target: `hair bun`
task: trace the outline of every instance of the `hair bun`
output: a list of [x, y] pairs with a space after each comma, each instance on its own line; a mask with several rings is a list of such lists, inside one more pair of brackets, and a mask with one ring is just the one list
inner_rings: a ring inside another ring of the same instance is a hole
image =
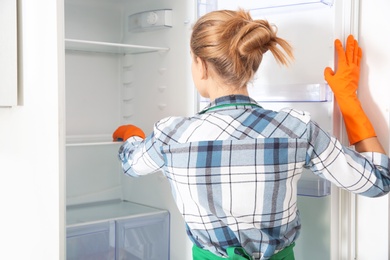
[[241, 56], [245, 56], [253, 54], [253, 52], [259, 52], [260, 50], [260, 55], [262, 55], [269, 50], [269, 48], [275, 40], [276, 33], [273, 30], [273, 29], [267, 21], [263, 20], [259, 20], [253, 21], [248, 22], [245, 26], [241, 28], [240, 32], [237, 35], [237, 49]]
[[221, 10], [210, 12], [198, 19], [197, 23], [193, 26], [193, 32], [191, 36], [191, 49], [194, 55], [202, 59], [223, 79], [226, 84], [240, 87], [245, 85], [252, 79], [262, 60], [264, 53], [270, 50], [277, 61], [278, 62], [287, 66], [289, 59], [293, 57], [291, 47], [286, 41], [276, 36], [277, 28], [271, 25], [265, 20], [253, 20], [248, 12], [241, 9], [237, 11], [227, 10]]

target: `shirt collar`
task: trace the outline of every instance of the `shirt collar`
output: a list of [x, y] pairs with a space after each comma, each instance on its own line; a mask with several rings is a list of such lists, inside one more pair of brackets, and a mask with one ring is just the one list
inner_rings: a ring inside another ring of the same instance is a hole
[[225, 108], [226, 108], [226, 105], [230, 105], [235, 108], [242, 106], [249, 105], [261, 107], [256, 101], [248, 96], [244, 95], [227, 95], [229, 96], [224, 96], [217, 98], [208, 104], [200, 113], [201, 115], [209, 110], [218, 111], [220, 106], [221, 108], [219, 109]]

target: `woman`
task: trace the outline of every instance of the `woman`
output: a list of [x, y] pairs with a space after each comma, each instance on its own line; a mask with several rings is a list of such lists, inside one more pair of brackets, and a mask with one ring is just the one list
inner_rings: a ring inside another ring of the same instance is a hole
[[285, 109], [278, 112], [265, 109], [248, 96], [247, 86], [258, 69], [264, 54], [269, 50], [279, 63], [286, 65], [292, 56], [291, 48], [287, 42], [276, 35], [276, 31], [266, 20], [252, 20], [248, 12], [223, 10], [209, 13], [199, 19], [194, 26], [191, 38], [192, 73], [195, 86], [202, 96], [210, 99], [211, 103], [202, 111], [191, 117], [169, 117], [156, 122], [153, 133], [143, 140], [143, 131], [132, 125], [121, 126], [113, 134], [115, 140], [127, 140], [120, 149], [119, 156], [125, 173], [131, 176], [139, 176], [161, 170], [170, 182], [176, 203], [185, 220], [188, 234], [193, 243], [193, 259], [294, 259], [293, 248], [301, 227], [297, 206], [297, 183], [304, 169], [309, 169], [315, 174], [332, 182], [337, 186], [358, 194], [373, 197], [388, 193], [390, 184], [389, 159], [378, 141], [374, 130], [360, 105], [355, 93], [358, 85], [361, 50], [352, 36], [348, 38], [345, 53], [340, 41], [336, 40], [335, 45], [339, 58], [338, 70], [335, 74], [330, 68], [325, 68], [325, 77], [333, 91], [342, 111], [350, 140], [355, 146], [356, 151], [344, 146], [313, 122], [308, 113], [292, 109]]

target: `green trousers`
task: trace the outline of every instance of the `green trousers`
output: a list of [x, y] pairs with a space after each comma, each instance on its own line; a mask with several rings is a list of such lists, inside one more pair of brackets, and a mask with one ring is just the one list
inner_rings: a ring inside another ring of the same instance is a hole
[[[192, 249], [193, 255], [193, 260], [228, 260], [226, 259], [233, 260], [252, 260], [252, 257], [246, 253], [244, 249], [241, 247], [229, 247], [227, 250], [228, 258], [219, 257], [207, 250], [204, 250], [194, 245]], [[294, 255], [293, 248], [295, 245], [295, 243], [292, 243], [292, 244], [285, 248], [281, 251], [271, 257], [270, 260], [295, 260]]]

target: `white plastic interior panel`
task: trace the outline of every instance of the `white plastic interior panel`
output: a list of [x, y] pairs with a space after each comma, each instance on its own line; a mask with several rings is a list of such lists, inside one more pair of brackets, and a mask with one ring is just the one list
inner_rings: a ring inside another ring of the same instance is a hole
[[77, 39], [89, 41], [99, 41], [106, 42], [121, 43], [122, 37], [122, 32], [124, 27], [123, 18], [124, 9], [122, 4], [119, 3], [122, 1], [115, 1], [99, 0], [95, 1], [87, 0], [82, 1], [72, 0], [65, 0], [65, 38], [70, 39]]
[[66, 54], [66, 106], [66, 131], [67, 135], [100, 135], [104, 134], [109, 135], [115, 130], [120, 121], [120, 84], [121, 80], [120, 69], [121, 60], [116, 55], [112, 55], [101, 53], [81, 53], [68, 51]]
[[0, 30], [2, 35], [0, 43], [0, 107], [8, 107], [17, 105], [18, 83], [17, 76], [18, 78], [17, 67], [17, 29], [17, 1], [13, 0], [2, 0], [0, 3]]
[[77, 143], [75, 144], [68, 144], [66, 150], [67, 157], [66, 164], [67, 175], [66, 182], [67, 205], [71, 205], [83, 203], [93, 202], [110, 199], [117, 199], [122, 197], [122, 185], [121, 180], [122, 170], [117, 155], [119, 149], [120, 143], [100, 143], [88, 145], [84, 143]]

